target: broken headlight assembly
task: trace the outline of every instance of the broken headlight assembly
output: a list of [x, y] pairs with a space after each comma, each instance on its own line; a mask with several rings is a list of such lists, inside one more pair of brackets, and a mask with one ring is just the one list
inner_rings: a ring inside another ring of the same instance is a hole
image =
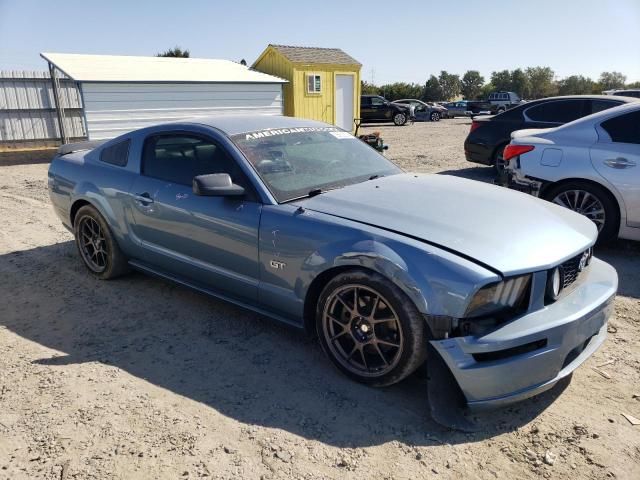
[[529, 295], [532, 279], [532, 274], [528, 274], [510, 278], [496, 283], [487, 285], [478, 290], [467, 307], [465, 318], [469, 319], [474, 318], [494, 316], [503, 318], [508, 316], [512, 316], [526, 309], [529, 302]]

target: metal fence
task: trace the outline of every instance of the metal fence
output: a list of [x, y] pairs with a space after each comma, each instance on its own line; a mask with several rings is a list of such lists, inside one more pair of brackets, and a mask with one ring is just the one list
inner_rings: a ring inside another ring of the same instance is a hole
[[[52, 84], [49, 72], [27, 71], [0, 71], [0, 144], [8, 144], [59, 139], [61, 135], [59, 127]], [[82, 108], [82, 100], [77, 84], [69, 78], [59, 78], [60, 87], [59, 92], [61, 105], [64, 110], [64, 124], [67, 136], [72, 139], [81, 139], [86, 137]]]

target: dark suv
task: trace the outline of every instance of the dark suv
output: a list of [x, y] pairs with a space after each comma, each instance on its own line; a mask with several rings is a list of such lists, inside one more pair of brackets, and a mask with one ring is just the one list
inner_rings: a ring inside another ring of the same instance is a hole
[[363, 123], [383, 121], [392, 121], [395, 125], [400, 126], [406, 124], [410, 117], [410, 107], [389, 102], [383, 97], [375, 95], [362, 95], [361, 99], [360, 116]]
[[533, 128], [550, 128], [559, 126], [590, 114], [636, 100], [632, 98], [606, 95], [579, 95], [575, 96], [553, 97], [528, 102], [517, 106], [497, 115], [476, 117], [472, 123], [470, 131], [464, 143], [464, 147], [466, 159], [470, 162], [492, 165], [496, 165], [499, 170], [502, 166], [502, 154], [505, 147], [510, 141], [511, 133], [517, 130]]

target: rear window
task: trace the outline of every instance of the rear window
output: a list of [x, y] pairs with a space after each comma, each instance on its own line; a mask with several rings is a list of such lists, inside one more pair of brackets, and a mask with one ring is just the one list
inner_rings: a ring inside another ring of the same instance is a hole
[[105, 163], [122, 167], [127, 165], [130, 142], [130, 140], [128, 139], [105, 148], [101, 152], [100, 156], [100, 160]]
[[613, 142], [620, 143], [640, 144], [640, 110], [615, 117], [605, 121], [600, 125], [609, 135]]
[[564, 101], [557, 101], [547, 102], [527, 109], [525, 113], [528, 118], [534, 121], [549, 123], [556, 123], [560, 124], [567, 123], [582, 117], [585, 113], [584, 100], [566, 100]]
[[608, 100], [594, 100], [590, 102], [591, 106], [590, 113], [596, 113], [617, 106], [621, 105], [621, 102], [614, 101]]

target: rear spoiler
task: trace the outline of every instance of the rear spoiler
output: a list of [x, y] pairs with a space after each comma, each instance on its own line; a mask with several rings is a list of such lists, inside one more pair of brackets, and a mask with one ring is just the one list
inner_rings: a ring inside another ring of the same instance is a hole
[[106, 140], [96, 140], [92, 141], [88, 141], [75, 143], [71, 143], [62, 145], [58, 148], [57, 153], [60, 156], [79, 151], [87, 150], [91, 150], [97, 147], [106, 142]]

